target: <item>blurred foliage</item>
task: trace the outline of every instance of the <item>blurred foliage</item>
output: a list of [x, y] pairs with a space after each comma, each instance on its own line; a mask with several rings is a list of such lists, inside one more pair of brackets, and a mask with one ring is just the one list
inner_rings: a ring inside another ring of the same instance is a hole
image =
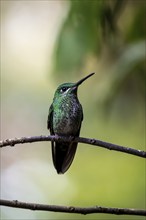
[[[146, 35], [145, 26], [145, 1], [141, 0], [140, 1], [110, 0], [104, 1], [100, 0], [96, 1], [84, 0], [85, 1], [76, 0], [74, 1], [70, 1], [70, 10], [58, 37], [58, 40], [55, 53], [55, 66], [56, 74], [68, 72], [68, 74], [84, 65], [85, 58], [89, 52], [93, 53], [95, 55], [100, 56], [105, 45], [110, 47], [111, 51], [109, 51], [110, 55], [113, 56], [112, 51], [113, 48], [117, 50], [118, 54], [121, 50], [120, 42], [123, 41], [123, 48], [128, 44], [126, 43], [131, 43], [136, 40], [145, 39]], [[132, 21], [127, 26], [124, 19], [124, 13], [127, 9], [129, 14], [130, 12], [130, 17], [132, 17]], [[123, 27], [121, 28], [118, 22], [123, 22]], [[112, 42], [112, 36], [116, 41]], [[115, 48], [118, 44], [120, 46]]]
[[[145, 78], [146, 66], [144, 65], [145, 61], [145, 49], [146, 27], [145, 22], [146, 6], [145, 1], [122, 0], [92, 1], [87, 0], [81, 1], [76, 0], [74, 1], [70, 1], [70, 10], [59, 34], [54, 55], [54, 72], [56, 75], [56, 79], [59, 75], [65, 80], [67, 73], [71, 78], [76, 72], [76, 74], [84, 70], [85, 71], [97, 72], [100, 76], [99, 87], [101, 82], [103, 88], [98, 90], [98, 94], [102, 97], [97, 97], [97, 102], [99, 98], [102, 101], [102, 111], [105, 110], [107, 114], [114, 100], [120, 97], [121, 103], [124, 103], [131, 99], [137, 102], [142, 99], [143, 103], [145, 96]], [[102, 67], [99, 74], [98, 65], [98, 61], [102, 61]], [[93, 65], [91, 64], [92, 60], [94, 60]], [[90, 69], [88, 66], [89, 63]]]

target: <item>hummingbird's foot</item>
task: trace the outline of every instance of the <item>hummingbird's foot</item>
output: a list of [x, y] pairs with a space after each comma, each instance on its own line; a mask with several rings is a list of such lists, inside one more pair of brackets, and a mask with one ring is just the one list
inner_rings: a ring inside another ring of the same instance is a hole
[[55, 141], [63, 141], [62, 138], [65, 139], [66, 139], [67, 142], [73, 142], [74, 141], [76, 137], [75, 136], [71, 136], [70, 134], [70, 136], [62, 135], [54, 134]]
[[76, 137], [74, 136], [69, 136], [70, 143], [71, 142], [73, 142]]
[[54, 135], [56, 142], [58, 140], [59, 141], [61, 137], [60, 135], [56, 134]]

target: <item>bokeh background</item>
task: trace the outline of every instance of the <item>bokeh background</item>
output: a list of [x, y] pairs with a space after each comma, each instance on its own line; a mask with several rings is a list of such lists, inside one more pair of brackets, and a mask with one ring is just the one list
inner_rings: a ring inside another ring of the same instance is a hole
[[[145, 79], [146, 67], [145, 63], [146, 11], [146, 0], [134, 0], [120, 1], [116, 0], [74, 1], [17, 1], [13, 0], [9, 1], [1, 0], [1, 140], [5, 139], [26, 136], [48, 135], [47, 124], [48, 111], [53, 99], [54, 92], [58, 85], [64, 82], [75, 82], [93, 71], [97, 73], [79, 88], [79, 98], [84, 110], [84, 118], [80, 136], [98, 139], [138, 149], [145, 151]], [[71, 167], [64, 175], [57, 175], [52, 163], [50, 141], [30, 144], [18, 145], [14, 147], [6, 147], [1, 149], [1, 198], [28, 202], [87, 207], [96, 205], [100, 206], [133, 208], [146, 209], [146, 184], [145, 179], [146, 175], [145, 160], [138, 157], [118, 152], [110, 151], [101, 148], [83, 144], [79, 144], [75, 158]], [[94, 214], [85, 216], [73, 214], [67, 214], [48, 212], [41, 212], [1, 207], [1, 219], [99, 219], [137, 219], [136, 216], [117, 216], [101, 214]]]

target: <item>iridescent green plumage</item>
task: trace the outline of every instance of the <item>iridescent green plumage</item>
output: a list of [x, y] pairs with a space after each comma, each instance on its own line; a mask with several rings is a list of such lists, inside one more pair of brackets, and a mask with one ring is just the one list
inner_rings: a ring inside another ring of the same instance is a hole
[[[77, 94], [77, 90], [79, 85], [88, 78], [94, 74], [95, 73], [92, 73], [87, 76], [76, 83], [65, 83], [59, 86], [56, 91], [54, 97], [52, 105], [50, 106], [47, 125], [48, 125], [48, 129], [50, 129], [50, 134], [52, 135], [71, 136], [78, 137], [80, 133], [81, 124], [83, 119], [83, 112], [82, 107], [78, 99]], [[52, 141], [52, 152], [53, 162], [55, 167], [57, 171], [57, 173], [65, 173], [68, 169], [73, 161], [77, 146], [77, 143], [60, 142]]]

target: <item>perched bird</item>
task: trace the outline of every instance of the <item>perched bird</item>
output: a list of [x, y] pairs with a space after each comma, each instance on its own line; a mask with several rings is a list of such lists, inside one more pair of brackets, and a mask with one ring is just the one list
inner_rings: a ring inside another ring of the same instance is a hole
[[[83, 118], [83, 112], [82, 107], [78, 99], [77, 94], [78, 86], [82, 84], [85, 80], [92, 76], [95, 73], [92, 73], [75, 83], [65, 83], [60, 85], [57, 89], [54, 96], [53, 102], [50, 107], [49, 112], [47, 124], [48, 129], [50, 130], [50, 134], [53, 135], [63, 136], [68, 137], [72, 136], [75, 137], [79, 137], [81, 125]], [[77, 143], [73, 142], [61, 142], [53, 141], [51, 142], [52, 148], [52, 154], [53, 162], [58, 174], [65, 173], [69, 168], [74, 158], [77, 146]]]

